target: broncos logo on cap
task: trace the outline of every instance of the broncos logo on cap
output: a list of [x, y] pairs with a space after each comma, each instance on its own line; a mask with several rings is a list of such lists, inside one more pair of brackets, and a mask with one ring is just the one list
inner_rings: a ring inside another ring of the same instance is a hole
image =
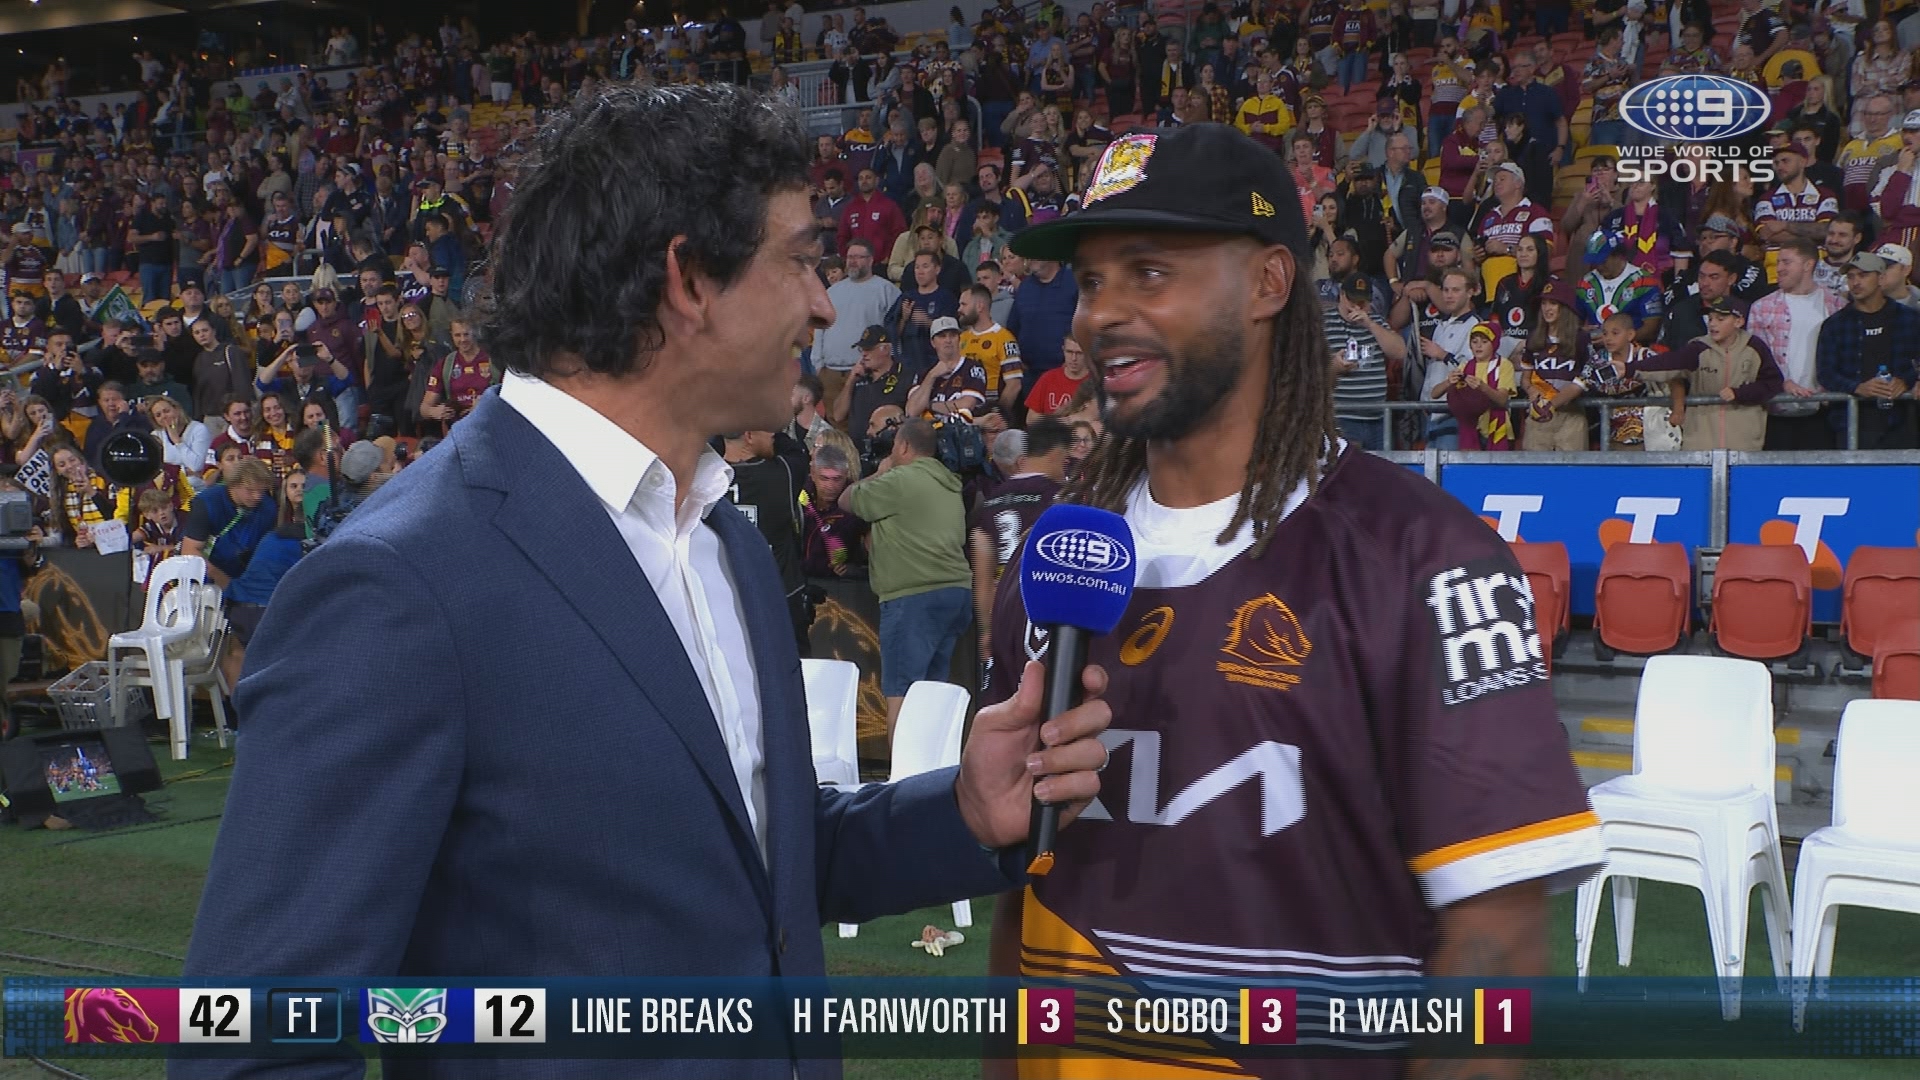
[[1146, 166], [1159, 137], [1153, 134], [1129, 134], [1109, 144], [1099, 159], [1095, 172], [1082, 201], [1084, 207], [1134, 188], [1146, 179]]

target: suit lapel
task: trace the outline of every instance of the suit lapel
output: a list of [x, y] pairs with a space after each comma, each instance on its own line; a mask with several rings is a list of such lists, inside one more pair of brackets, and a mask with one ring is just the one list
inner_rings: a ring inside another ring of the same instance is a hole
[[632, 553], [595, 496], [569, 462], [519, 412], [489, 391], [471, 416], [454, 429], [470, 481], [487, 476], [483, 485], [507, 492], [492, 522], [518, 547], [610, 649], [652, 708], [673, 729], [727, 810], [743, 853], [757, 867], [760, 861], [753, 830], [715, 718], [678, 635]]
[[782, 853], [812, 852], [811, 838], [800, 833], [813, 829], [814, 777], [809, 733], [804, 721], [795, 724], [794, 717], [804, 716], [804, 696], [795, 697], [799, 664], [790, 616], [764, 536], [729, 504], [721, 503], [706, 519], [720, 537], [731, 568], [752, 649], [760, 701], [761, 727], [767, 801], [769, 871], [776, 883], [787, 870]]

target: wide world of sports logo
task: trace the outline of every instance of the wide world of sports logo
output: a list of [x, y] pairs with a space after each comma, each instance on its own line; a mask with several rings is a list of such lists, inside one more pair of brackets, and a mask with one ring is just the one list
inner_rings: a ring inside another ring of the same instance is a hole
[[1684, 183], [1724, 181], [1766, 183], [1775, 179], [1770, 147], [1752, 145], [1742, 139], [1763, 126], [1770, 114], [1771, 102], [1760, 88], [1725, 76], [1693, 74], [1663, 77], [1635, 85], [1621, 97], [1620, 114], [1626, 125], [1648, 138], [1644, 145], [1620, 145], [1617, 178], [1627, 183], [1668, 178]]

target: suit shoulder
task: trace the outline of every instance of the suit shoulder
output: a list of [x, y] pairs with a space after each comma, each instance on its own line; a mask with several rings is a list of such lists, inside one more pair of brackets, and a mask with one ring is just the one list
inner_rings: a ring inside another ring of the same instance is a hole
[[431, 552], [466, 548], [483, 518], [474, 503], [474, 492], [463, 478], [458, 446], [449, 442], [400, 471], [355, 508], [329, 543], [348, 538], [374, 539], [406, 556], [424, 556]]

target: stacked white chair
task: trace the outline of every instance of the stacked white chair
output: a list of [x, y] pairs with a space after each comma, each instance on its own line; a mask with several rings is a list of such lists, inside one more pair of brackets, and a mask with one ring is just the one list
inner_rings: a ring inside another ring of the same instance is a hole
[[1847, 905], [1920, 914], [1920, 770], [1920, 702], [1900, 700], [1856, 700], [1848, 704], [1841, 720], [1836, 757], [1832, 826], [1814, 831], [1802, 844], [1796, 870], [1793, 927], [1794, 1024], [1803, 1028], [1811, 979], [1831, 976], [1839, 906]]
[[[158, 564], [146, 583], [146, 613], [137, 628], [108, 637], [108, 685], [113, 693], [113, 723], [120, 724], [125, 716], [125, 698], [119, 694], [119, 663], [123, 651], [143, 652], [147, 671], [166, 671], [168, 651], [183, 645], [192, 635], [199, 616], [194, 589], [207, 581], [207, 561], [196, 555], [176, 555]], [[154, 685], [154, 716], [169, 722], [183, 706], [167, 694], [172, 682], [164, 686]]]
[[860, 674], [858, 666], [848, 660], [802, 659], [813, 760], [817, 781], [821, 785], [852, 788], [859, 785], [857, 749], [857, 710]]
[[[207, 689], [215, 720], [220, 747], [230, 746], [230, 731], [222, 696], [230, 694], [220, 662], [227, 648], [230, 628], [222, 610], [222, 590], [214, 583], [206, 582], [177, 591], [174, 596], [189, 594], [194, 598], [195, 612], [192, 634], [167, 649], [172, 677], [162, 686], [157, 686], [143, 656], [136, 654], [121, 659], [115, 673], [117, 687], [151, 686], [157, 699], [163, 692], [173, 696], [170, 725], [176, 758], [185, 757], [193, 697], [199, 689]], [[162, 601], [163, 607], [177, 602], [171, 598]]]
[[[895, 726], [889, 782], [895, 782], [933, 770], [958, 765], [960, 758], [963, 731], [970, 694], [964, 686], [935, 681], [919, 681], [911, 685], [903, 701]], [[970, 927], [973, 923], [970, 899], [952, 904], [955, 926]], [[838, 931], [843, 939], [857, 936], [858, 924], [840, 923]]]
[[1645, 879], [1686, 885], [1702, 891], [1725, 1019], [1739, 1017], [1750, 893], [1761, 885], [1775, 977], [1785, 980], [1789, 961], [1789, 906], [1774, 795], [1775, 745], [1772, 729], [1771, 678], [1765, 664], [1717, 657], [1655, 656], [1645, 664], [1636, 707], [1633, 774], [1601, 783], [1589, 791], [1607, 850], [1608, 866], [1579, 888], [1576, 917], [1576, 972], [1584, 989], [1603, 884], [1611, 879], [1619, 965], [1627, 967], [1631, 961], [1638, 880]]

